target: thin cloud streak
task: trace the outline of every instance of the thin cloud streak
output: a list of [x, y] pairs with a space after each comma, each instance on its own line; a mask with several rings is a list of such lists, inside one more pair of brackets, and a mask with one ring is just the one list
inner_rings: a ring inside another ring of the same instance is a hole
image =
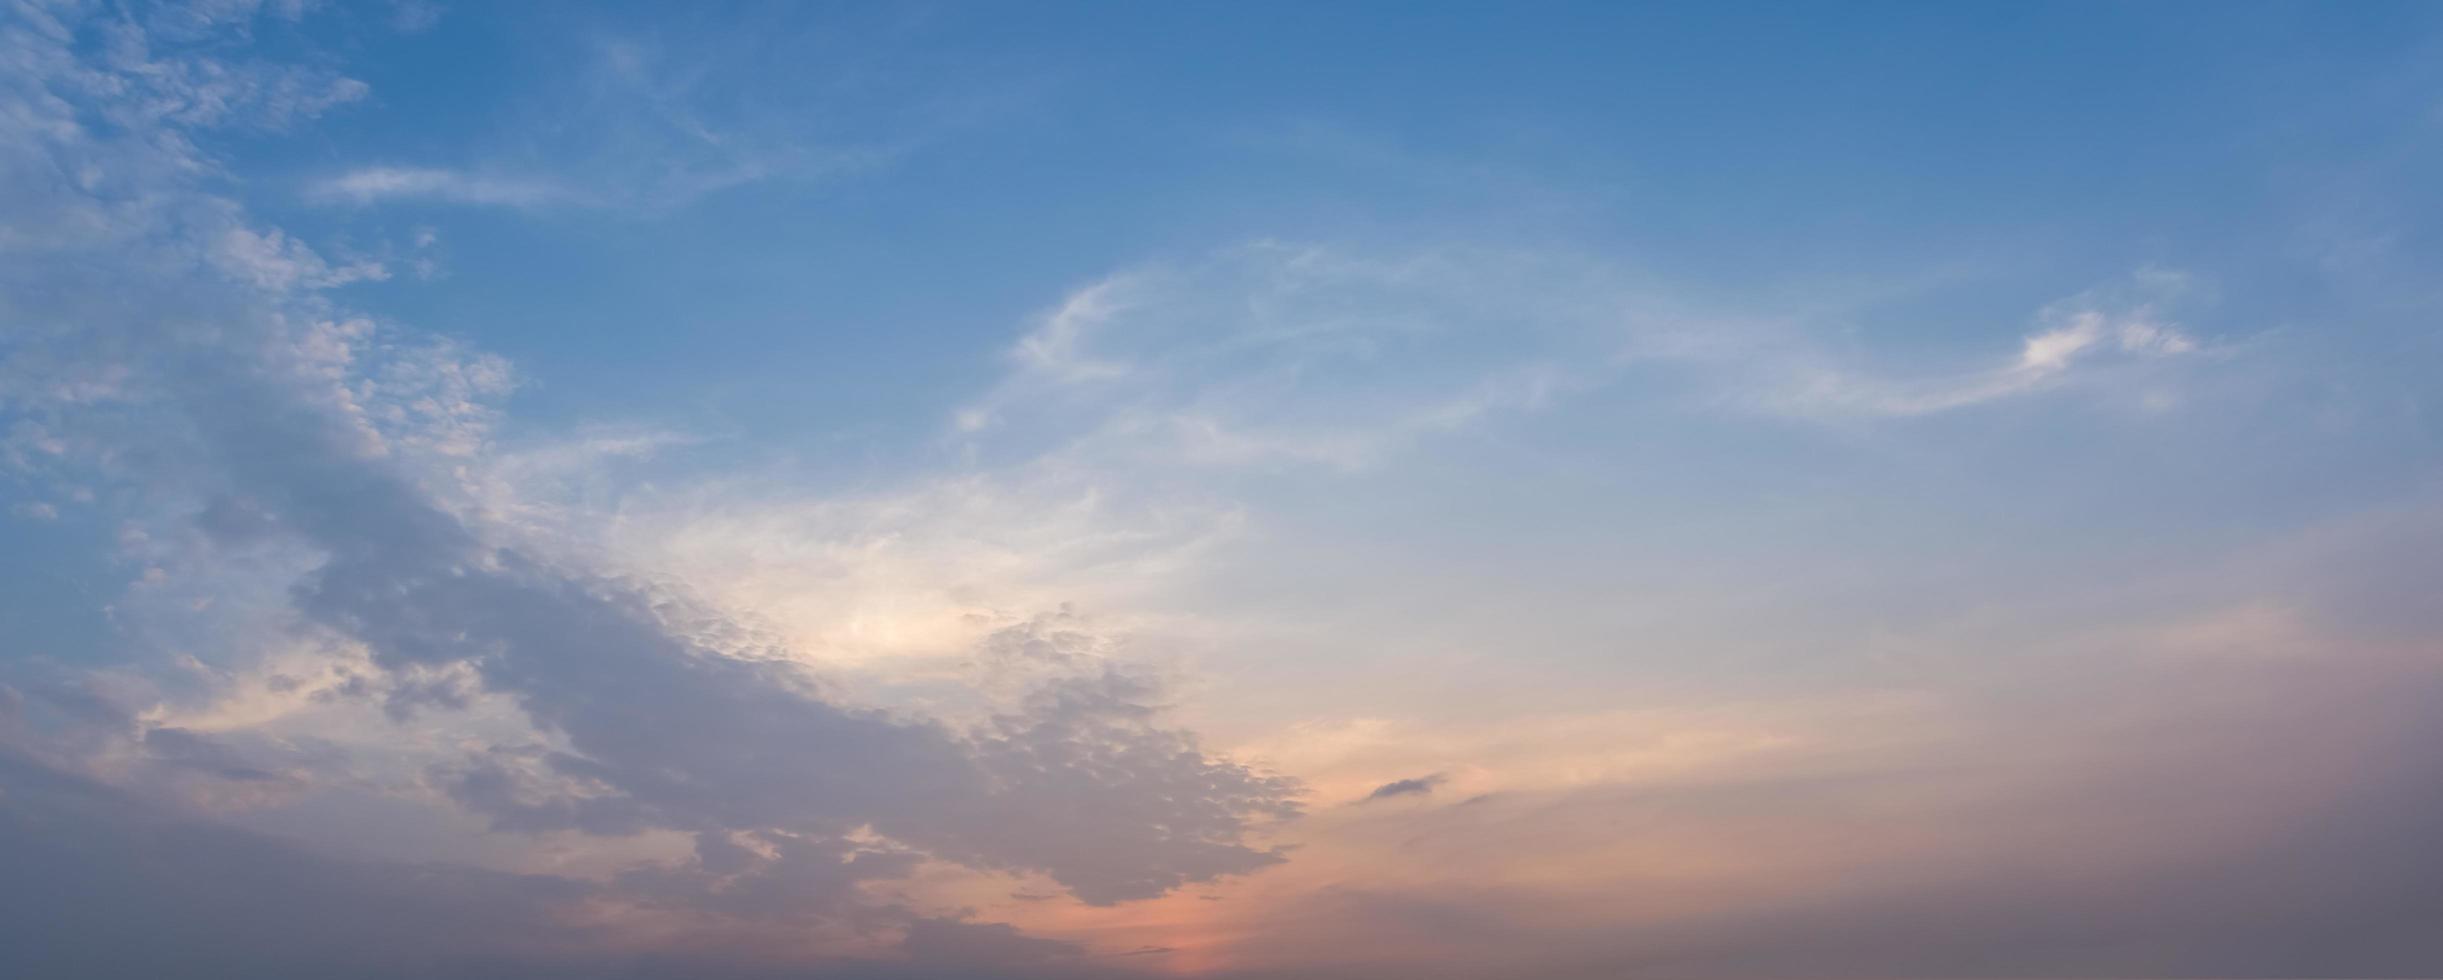
[[396, 200], [421, 200], [455, 204], [503, 206], [521, 208], [588, 205], [593, 203], [589, 198], [563, 186], [543, 180], [486, 176], [435, 168], [375, 167], [356, 170], [316, 181], [307, 188], [307, 199], [325, 203], [367, 205]]
[[1365, 803], [1405, 796], [1423, 796], [1431, 793], [1448, 779], [1442, 774], [1436, 773], [1425, 776], [1401, 779], [1387, 783], [1375, 789], [1358, 802]]

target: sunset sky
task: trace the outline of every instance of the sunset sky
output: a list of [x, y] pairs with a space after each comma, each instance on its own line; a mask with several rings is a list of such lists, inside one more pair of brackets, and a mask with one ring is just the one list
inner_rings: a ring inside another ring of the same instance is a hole
[[0, 0], [0, 976], [724, 980], [1608, 980], [1621, 977], [2394, 977], [2443, 975], [2443, 6], [2414, 4], [574, 3]]

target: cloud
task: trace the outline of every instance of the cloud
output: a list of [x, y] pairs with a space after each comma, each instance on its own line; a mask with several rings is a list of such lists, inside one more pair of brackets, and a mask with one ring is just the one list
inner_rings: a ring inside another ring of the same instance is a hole
[[588, 203], [585, 196], [550, 181], [525, 178], [487, 176], [437, 168], [375, 167], [355, 170], [316, 181], [307, 188], [307, 199], [321, 202], [365, 205], [394, 200], [423, 200], [443, 203], [531, 208]]
[[[885, 165], [922, 141], [922, 106], [889, 115], [884, 131], [872, 136], [815, 135], [805, 123], [807, 103], [829, 97], [817, 86], [785, 88], [783, 84], [812, 65], [801, 44], [773, 44], [772, 38], [723, 31], [699, 37], [677, 30], [650, 37], [627, 37], [577, 29], [564, 45], [545, 45], [528, 56], [555, 66], [545, 100], [504, 99], [490, 108], [502, 117], [502, 129], [519, 134], [515, 143], [476, 147], [459, 167], [388, 161], [366, 163], [315, 179], [302, 189], [308, 202], [352, 206], [421, 203], [530, 210], [585, 208], [650, 214], [664, 212], [733, 188], [771, 181], [819, 181], [855, 175]], [[430, 26], [420, 3], [399, 7], [401, 30]], [[761, 62], [775, 50], [788, 52], [780, 65]], [[794, 111], [774, 112], [776, 101]]]
[[1071, 944], [1024, 935], [1003, 924], [917, 917], [890, 931], [891, 943], [861, 955], [780, 959], [732, 943], [659, 950], [630, 940], [634, 919], [604, 918], [602, 902], [622, 886], [549, 875], [500, 873], [441, 864], [405, 864], [347, 860], [158, 807], [112, 787], [29, 760], [0, 745], [0, 856], [23, 882], [42, 882], [42, 887], [0, 887], [0, 971], [12, 976], [242, 976], [284, 980], [342, 975], [393, 980], [446, 976], [491, 980], [620, 976], [648, 980], [780, 980], [812, 973], [849, 980], [1008, 980], [1111, 975], [1079, 961]]
[[1081, 350], [1089, 332], [1104, 328], [1133, 302], [1126, 294], [1136, 285], [1133, 279], [1121, 275], [1075, 291], [1012, 348], [1011, 357], [1026, 371], [1045, 375], [1057, 383], [1075, 384], [1115, 378], [1128, 374], [1129, 366], [1117, 362], [1094, 360]]
[[392, 0], [391, 28], [405, 34], [415, 34], [430, 29], [440, 21], [444, 14], [443, 5], [429, 0]]
[[441, 867], [389, 868], [316, 857], [274, 841], [159, 811], [108, 787], [40, 766], [0, 747], [0, 852], [17, 884], [0, 888], [0, 972], [25, 976], [111, 976], [168, 973], [302, 978], [340, 972], [361, 976], [516, 975], [521, 961], [579, 936], [553, 913], [583, 891], [572, 882]]
[[909, 926], [902, 944], [913, 961], [920, 964], [970, 968], [1009, 968], [1042, 961], [1076, 956], [1081, 950], [1073, 944], [1027, 936], [1002, 923], [970, 923], [947, 919], [929, 918], [919, 920]]
[[[1278, 858], [1242, 843], [1248, 814], [1285, 814], [1284, 784], [1202, 756], [1188, 737], [1151, 726], [1141, 690], [1104, 676], [1042, 689], [1027, 710], [976, 734], [825, 701], [786, 663], [739, 659], [673, 629], [665, 609], [673, 600], [494, 544], [394, 467], [364, 405], [320, 374], [323, 363], [355, 364], [355, 356], [313, 355], [286, 377], [226, 351], [186, 351], [176, 376], [162, 376], [209, 451], [229, 461], [222, 478], [327, 559], [296, 587], [297, 611], [310, 621], [367, 646], [376, 666], [392, 673], [464, 665], [571, 749], [545, 756], [533, 784], [512, 788], [499, 770], [479, 768], [453, 777], [456, 799], [483, 807], [504, 828], [558, 825], [616, 833], [648, 825], [692, 833], [767, 833], [834, 838], [863, 827], [963, 864], [1041, 870], [1094, 904], [1153, 896], [1182, 883], [1255, 870]], [[566, 794], [577, 783], [600, 787], [588, 806]], [[1106, 819], [1081, 821], [1067, 815], [1081, 802]]]
[[[15, 476], [43, 485], [103, 485], [126, 557], [143, 564], [122, 611], [131, 644], [190, 669], [160, 676], [136, 667], [70, 672], [56, 694], [9, 709], [8, 746], [55, 769], [124, 781], [128, 794], [237, 811], [392, 793], [482, 818], [504, 836], [687, 839], [693, 847], [580, 890], [536, 886], [561, 902], [629, 912], [674, 931], [744, 929], [780, 948], [792, 930], [900, 937], [899, 957], [946, 961], [1055, 952], [1065, 947], [872, 892], [925, 866], [1043, 875], [1086, 903], [1109, 906], [1279, 864], [1264, 828], [1297, 814], [1295, 783], [1221, 758], [1163, 719], [1161, 690], [1137, 673], [1087, 658], [1023, 688], [1016, 702], [970, 722], [856, 702], [829, 687], [787, 649], [731, 643], [746, 631], [675, 587], [615, 575], [525, 535], [504, 485], [485, 482], [499, 401], [514, 379], [500, 360], [348, 314], [324, 291], [376, 271], [338, 263], [203, 188], [195, 128], [233, 124], [231, 110], [127, 115], [145, 127], [125, 146], [75, 127], [9, 131], [8, 159], [136, 158], [140, 205], [110, 212], [82, 186], [47, 183], [44, 210], [113, 214], [111, 238], [27, 237], [0, 282], [24, 323], [74, 327], [13, 329], [0, 369], [0, 409], [12, 422]], [[501, 913], [462, 942], [432, 943], [490, 905], [437, 910], [415, 890], [369, 903], [386, 911], [378, 936], [344, 929], [292, 963], [249, 920], [228, 955], [290, 971], [360, 955], [368, 967], [413, 934], [428, 937], [402, 969], [483, 948], [495, 929], [520, 934], [533, 915]], [[195, 879], [249, 880], [217, 860], [294, 878], [258, 886], [265, 900], [356, 907], [363, 874], [340, 864], [289, 860], [225, 835], [203, 834]], [[392, 732], [437, 715], [454, 726], [445, 738], [251, 738], [237, 718], [350, 700], [379, 705]], [[108, 113], [146, 65], [79, 61], [68, 31], [18, 27], [20, 84], [90, 83], [83, 112]], [[441, 192], [455, 185], [408, 171], [347, 185], [364, 194]], [[193, 705], [191, 689], [230, 690], [238, 677], [260, 677], [255, 706]], [[321, 678], [269, 675], [271, 650], [302, 647]], [[142, 875], [96, 847], [92, 869], [43, 881]], [[531, 882], [469, 870], [434, 875], [517, 891]], [[165, 886], [162, 913], [209, 900], [192, 885]], [[51, 776], [13, 770], [8, 805]], [[217, 733], [164, 721], [186, 715], [225, 722]], [[106, 919], [61, 932], [110, 930]]]
[[229, 275], [273, 291], [300, 289], [325, 289], [361, 281], [381, 281], [390, 277], [385, 267], [379, 262], [361, 261], [334, 266], [312, 250], [276, 229], [260, 233], [244, 227], [226, 229], [214, 249], [212, 259]]
[[[1231, 501], [1142, 495], [1092, 474], [1055, 465], [927, 477], [863, 493], [808, 496], [788, 473], [762, 474], [694, 486], [631, 491], [617, 496], [612, 518], [572, 497], [535, 491], [547, 483], [521, 455], [510, 462], [533, 512], [521, 515], [547, 538], [596, 542], [625, 573], [675, 577], [704, 601], [778, 639], [797, 654], [838, 669], [872, 673], [943, 672], [972, 661], [987, 670], [998, 658], [976, 656], [1010, 639], [1000, 632], [1054, 615], [1065, 604], [1096, 611], [1123, 607], [1192, 573], [1199, 558], [1239, 538], [1245, 517]], [[1163, 625], [1142, 616], [1123, 616], [1086, 632], [1098, 635]]]
[[1400, 779], [1379, 786], [1358, 802], [1363, 803], [1403, 796], [1430, 794], [1435, 788], [1447, 781], [1447, 777], [1439, 772], [1425, 776]]
[[1499, 430], [1564, 408], [1655, 414], [1690, 410], [1846, 423], [1930, 416], [2141, 373], [2151, 365], [2203, 351], [2204, 345], [2168, 315], [2192, 290], [2184, 276], [2152, 269], [2044, 306], [2008, 352], [1994, 350], [1987, 366], [1904, 371], [1877, 358], [1835, 357], [1820, 348], [1822, 310], [1803, 316], [1691, 307], [1629, 268], [1593, 257], [1453, 246], [1383, 249], [1260, 240], [1193, 258], [1124, 268], [1073, 290], [1031, 321], [1004, 353], [1009, 369], [994, 387], [951, 412], [950, 436], [968, 446], [996, 446], [1107, 474], [1379, 470], [1404, 454], [1463, 432]]
[[2091, 290], [2049, 305], [2036, 315], [2037, 329], [2021, 338], [2018, 356], [2006, 366], [1955, 374], [1913, 378], [1893, 378], [1832, 368], [1803, 361], [1786, 368], [1755, 400], [1760, 407], [1779, 413], [1828, 419], [1925, 416], [1959, 410], [2056, 388], [2069, 382], [2076, 370], [2112, 351], [2135, 363], [2197, 352], [2200, 344], [2158, 311], [2185, 290], [2186, 278], [2158, 270], [2142, 270], [2125, 284]]
[[1082, 458], [1108, 465], [1144, 464], [1212, 469], [1316, 466], [1344, 470], [1367, 469], [1419, 441], [1496, 418], [1532, 413], [1600, 376], [1623, 337], [1627, 292], [1574, 262], [1532, 255], [1462, 249], [1383, 255], [1262, 240], [1185, 262], [1155, 264], [1114, 273], [1074, 291], [1032, 323], [1007, 351], [1011, 371], [994, 388], [953, 414], [954, 429], [969, 438], [1050, 439]]
[[2101, 335], [2100, 317], [2090, 314], [2075, 318], [2071, 324], [2027, 337], [2015, 370], [2032, 375], [2042, 375], [2065, 368], [2072, 359], [2095, 344]]

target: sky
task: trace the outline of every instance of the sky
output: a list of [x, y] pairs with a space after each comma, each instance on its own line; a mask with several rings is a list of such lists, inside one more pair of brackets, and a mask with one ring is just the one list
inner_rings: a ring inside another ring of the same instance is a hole
[[2443, 356], [2443, 8], [2417, 4], [519, 3], [4, 0], [0, 28], [0, 975], [39, 977], [837, 978], [841, 980], [2431, 976], [2443, 973]]

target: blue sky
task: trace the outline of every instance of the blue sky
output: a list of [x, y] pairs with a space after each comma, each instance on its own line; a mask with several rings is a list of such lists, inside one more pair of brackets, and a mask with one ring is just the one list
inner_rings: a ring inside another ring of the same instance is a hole
[[2432, 726], [2443, 691], [2443, 621], [2435, 618], [2443, 248], [2443, 22], [2425, 5], [800, 4], [27, 3], [0, 19], [0, 855], [86, 888], [0, 883], [2, 966], [61, 977], [189, 969], [282, 975], [1076, 977], [2416, 975], [2435, 972]]
[[[375, 95], [308, 138], [246, 139], [236, 159], [271, 212], [332, 237], [406, 239], [419, 222], [449, 234], [449, 287], [378, 286], [383, 299], [520, 358], [573, 358], [546, 398], [667, 384], [671, 400], [737, 424], [837, 427], [834, 391], [867, 414], [911, 415], [986, 378], [1012, 319], [1113, 268], [1251, 238], [1504, 241], [1617, 254], [1702, 295], [1806, 302], [1813, 292], [1901, 292], [1883, 337], [1941, 336], [1954, 317], [2010, 318], [2063, 292], [2153, 262], [2294, 268], [2298, 225], [2368, 178], [2414, 185], [2415, 172], [2361, 173], [2411, 150], [2396, 121], [2423, 101], [2416, 12], [2074, 7], [2019, 15], [1898, 8], [1881, 17], [1757, 9], [1702, 22], [1683, 12], [1593, 8], [1524, 16], [1443, 6], [1397, 24], [1363, 8], [1246, 19], [1223, 7], [1131, 11], [1123, 6], [1073, 11], [725, 11], [675, 19], [549, 9], [459, 12], [417, 35], [352, 39]], [[459, 170], [606, 203], [504, 215], [440, 201], [309, 213], [297, 186], [368, 167]], [[726, 370], [744, 352], [792, 354], [767, 377]], [[870, 355], [900, 367], [884, 385], [855, 365]], [[306, 35], [365, 33], [361, 25], [307, 23]], [[724, 187], [761, 167], [773, 177]]]

